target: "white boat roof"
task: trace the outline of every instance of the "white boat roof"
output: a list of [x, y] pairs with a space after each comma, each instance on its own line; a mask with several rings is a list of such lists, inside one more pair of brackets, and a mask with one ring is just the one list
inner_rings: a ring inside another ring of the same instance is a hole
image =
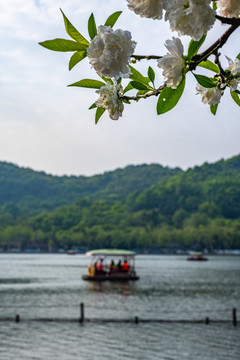
[[133, 257], [137, 254], [134, 252], [129, 250], [115, 249], [97, 249], [95, 250], [87, 251], [86, 256], [126, 256]]

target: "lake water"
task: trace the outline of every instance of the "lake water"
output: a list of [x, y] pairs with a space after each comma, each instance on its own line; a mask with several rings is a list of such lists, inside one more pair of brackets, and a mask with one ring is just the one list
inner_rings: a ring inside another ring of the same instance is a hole
[[[83, 255], [70, 256], [66, 255], [20, 254], [0, 254], [0, 319], [8, 317], [14, 319], [16, 314], [20, 314], [20, 322], [8, 321], [0, 321], [0, 360], [22, 360], [37, 359], [70, 360], [77, 359], [90, 360], [123, 359], [198, 360], [236, 360], [240, 358], [240, 323], [235, 327], [231, 324], [232, 308], [236, 308], [239, 321], [240, 319], [240, 257], [210, 257], [208, 262], [187, 262], [185, 256], [138, 255], [136, 259], [136, 266], [140, 280], [135, 282], [121, 283], [90, 283], [82, 280], [81, 276], [87, 272], [88, 259]], [[82, 323], [65, 321], [43, 322], [31, 320], [43, 318], [67, 319], [79, 319], [81, 302], [85, 303], [85, 318], [90, 319], [133, 319], [138, 315], [139, 323], [107, 323], [94, 321]], [[211, 319], [209, 325], [194, 323], [141, 323], [141, 319], [186, 320], [199, 320], [207, 318]], [[211, 320], [230, 320], [225, 323], [211, 322]]]

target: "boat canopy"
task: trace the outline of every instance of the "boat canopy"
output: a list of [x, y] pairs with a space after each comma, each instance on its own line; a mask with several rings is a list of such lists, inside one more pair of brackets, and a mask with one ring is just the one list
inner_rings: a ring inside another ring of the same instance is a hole
[[133, 257], [137, 254], [135, 252], [127, 250], [113, 249], [98, 249], [96, 250], [92, 250], [87, 252], [86, 255], [87, 256], [123, 256]]

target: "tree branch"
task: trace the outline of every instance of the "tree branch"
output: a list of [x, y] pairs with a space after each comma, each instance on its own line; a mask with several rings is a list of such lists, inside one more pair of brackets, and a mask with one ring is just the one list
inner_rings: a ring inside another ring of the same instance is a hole
[[239, 24], [239, 20], [240, 20], [239, 18], [232, 17], [234, 18], [221, 17], [223, 16], [216, 15], [215, 17], [224, 24], [228, 24], [232, 25]]
[[165, 83], [157, 89], [154, 90], [143, 95], [138, 95], [130, 97], [128, 96], [123, 96], [121, 97], [127, 100], [136, 100], [134, 101], [141, 99], [145, 99], [152, 96], [158, 96], [161, 92], [166, 86], [166, 83]]
[[[240, 25], [240, 18], [236, 19], [237, 18], [233, 18], [231, 19], [235, 21], [234, 22], [228, 30], [213, 44], [206, 50], [202, 53], [195, 55], [192, 59], [193, 63], [190, 64], [189, 68], [190, 70], [194, 70], [200, 62], [207, 60], [208, 57], [215, 52], [225, 44], [230, 36]], [[220, 18], [225, 19], [227, 18], [224, 18], [220, 17]]]
[[162, 58], [162, 56], [150, 55], [132, 55], [131, 57], [138, 61], [142, 60], [146, 59], [144, 60], [158, 59]]

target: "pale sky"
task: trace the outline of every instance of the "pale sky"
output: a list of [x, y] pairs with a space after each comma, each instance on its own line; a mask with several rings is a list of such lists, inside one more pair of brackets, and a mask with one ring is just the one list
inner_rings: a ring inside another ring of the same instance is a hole
[[[228, 158], [240, 153], [240, 116], [239, 108], [232, 100], [228, 92], [223, 97], [215, 117], [210, 113], [209, 106], [202, 103], [200, 95], [196, 95], [195, 88], [196, 84], [192, 74], [187, 74], [186, 89], [178, 105], [171, 111], [161, 116], [156, 115], [157, 98], [152, 98], [125, 106], [123, 117], [116, 121], [110, 120], [106, 111], [96, 126], [94, 122], [95, 111], [87, 109], [98, 97], [94, 89], [68, 88], [67, 85], [85, 78], [99, 79], [91, 68], [87, 58], [69, 72], [68, 63], [72, 53], [60, 53], [49, 51], [37, 44], [42, 41], [57, 38], [69, 38], [65, 31], [60, 8], [79, 31], [88, 39], [87, 26], [88, 18], [93, 11], [97, 25], [102, 25], [110, 14], [119, 10], [124, 10], [114, 28], [129, 30], [137, 44], [135, 54], [148, 55], [164, 55], [167, 51], [163, 44], [166, 40], [179, 35], [170, 31], [168, 24], [164, 21], [142, 19], [127, 9], [126, 0], [0, 0], [0, 160], [56, 175], [91, 175], [101, 173], [131, 164], [158, 163], [165, 166], [187, 168], [207, 162], [214, 162], [222, 158]], [[231, 36], [230, 42], [221, 49], [222, 54], [234, 59], [240, 51], [240, 29]], [[136, 65], [137, 69], [146, 73], [149, 64], [156, 70], [159, 86], [164, 81], [155, 61], [148, 62], [144, 61]], [[226, 26], [216, 24], [213, 31], [209, 32], [205, 47], [211, 44], [226, 30]], [[186, 54], [189, 41], [189, 37], [181, 37]], [[227, 62], [224, 56], [222, 62], [223, 67], [227, 67]]]

